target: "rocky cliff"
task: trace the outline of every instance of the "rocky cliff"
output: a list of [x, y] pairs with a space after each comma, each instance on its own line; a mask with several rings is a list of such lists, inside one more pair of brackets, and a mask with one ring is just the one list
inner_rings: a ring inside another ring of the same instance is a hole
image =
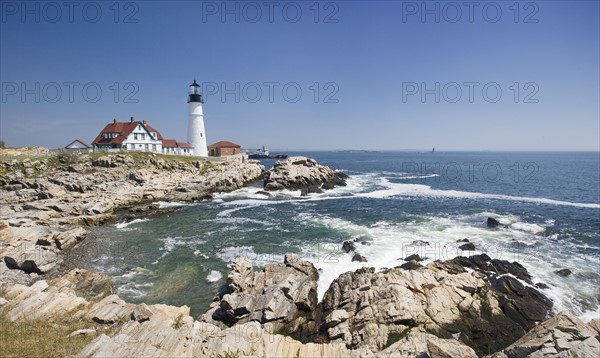
[[[368, 267], [345, 273], [333, 281], [320, 303], [317, 296], [318, 272], [312, 264], [288, 253], [282, 263], [270, 263], [257, 272], [250, 261], [243, 259], [234, 260], [227, 281], [216, 294], [210, 309], [196, 320], [189, 316], [189, 307], [126, 303], [114, 293], [109, 276], [78, 269], [53, 279], [40, 279], [59, 264], [64, 250], [69, 250], [86, 236], [85, 226], [113, 221], [118, 210], [131, 217], [157, 208], [155, 201], [196, 200], [208, 196], [211, 192], [233, 190], [261, 176], [264, 168], [257, 162], [240, 160], [218, 163], [145, 155], [112, 155], [99, 157], [59, 157], [35, 161], [4, 162], [0, 168], [0, 238], [3, 260], [0, 264], [0, 315], [10, 322], [36, 323], [42, 320], [59, 326], [67, 318], [85, 326], [70, 333], [69, 337], [88, 336], [91, 342], [77, 354], [81, 357], [132, 356], [190, 357], [194, 356], [407, 357], [472, 357], [489, 355], [494, 358], [513, 357], [597, 357], [600, 350], [600, 319], [587, 324], [565, 312], [552, 317], [552, 304], [524, 267], [517, 263], [491, 259], [485, 254], [420, 265], [417, 257], [409, 257], [404, 265], [378, 272]], [[283, 188], [299, 189], [305, 193], [343, 184], [343, 175], [306, 158], [295, 157], [279, 164], [265, 176], [265, 188], [272, 190]]]
[[129, 216], [157, 209], [156, 201], [189, 201], [202, 199], [217, 191], [231, 191], [260, 178], [265, 168], [257, 161], [239, 159], [222, 162], [213, 162], [187, 157], [174, 157], [141, 153], [130, 153], [104, 156], [68, 155], [49, 157], [38, 160], [0, 161], [0, 258], [0, 274], [3, 281], [26, 283], [37, 275], [45, 274], [61, 263], [61, 252], [71, 248], [86, 237], [85, 226], [101, 224], [115, 220], [117, 210]]
[[[495, 358], [552, 356], [561, 357], [596, 357], [600, 349], [600, 319], [586, 324], [570, 314], [563, 312], [537, 325], [533, 317], [526, 317], [531, 306], [514, 303], [523, 317], [511, 317], [502, 301], [521, 301], [526, 295], [518, 288], [511, 293], [495, 289], [489, 278], [498, 273], [477, 269], [467, 273], [460, 261], [435, 262], [415, 270], [391, 269], [379, 272], [366, 268], [344, 274], [332, 283], [321, 304], [317, 304], [313, 289], [316, 284], [316, 272], [312, 264], [287, 254], [284, 263], [269, 264], [262, 271], [254, 272], [246, 259], [234, 261], [228, 281], [217, 295], [213, 307], [197, 321], [189, 316], [189, 308], [163, 305], [128, 304], [112, 293], [110, 281], [106, 276], [82, 270], [75, 270], [66, 275], [51, 281], [39, 281], [31, 286], [3, 283], [0, 287], [0, 309], [10, 321], [58, 320], [68, 314], [86, 323], [88, 328], [77, 330], [72, 335], [89, 334], [93, 340], [77, 355], [81, 357], [135, 356], [184, 357], [202, 356], [313, 357], [475, 357], [490, 354]], [[546, 299], [539, 293], [526, 299], [528, 305], [541, 305], [544, 314], [548, 313]], [[290, 331], [304, 331], [303, 337], [290, 337]], [[524, 321], [534, 327], [525, 334]], [[500, 262], [505, 268], [510, 263]]]

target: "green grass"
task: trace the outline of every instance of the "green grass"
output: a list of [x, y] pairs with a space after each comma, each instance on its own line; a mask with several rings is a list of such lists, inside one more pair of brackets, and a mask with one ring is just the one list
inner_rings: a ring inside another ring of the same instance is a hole
[[24, 322], [11, 322], [6, 318], [4, 314], [0, 314], [0, 357], [62, 357], [74, 355], [80, 351], [94, 339], [98, 334], [88, 336], [80, 335], [73, 337], [67, 337], [70, 333], [79, 329], [88, 328], [93, 328], [95, 324], [85, 322], [68, 317], [62, 319], [54, 322], [50, 322], [42, 319]]
[[79, 162], [91, 159], [96, 159], [105, 156], [111, 156], [122, 155], [131, 158], [135, 164], [144, 164], [153, 159], [158, 159], [167, 162], [172, 162], [193, 163], [199, 161], [203, 163], [201, 174], [204, 174], [209, 169], [217, 165], [224, 160], [218, 157], [200, 158], [196, 157], [142, 152], [127, 152], [108, 153], [88, 153], [84, 154], [68, 153], [64, 153], [47, 156], [21, 156], [1, 157], [0, 161], [18, 160], [20, 163], [8, 169], [4, 168], [0, 168], [0, 174], [5, 174], [16, 171], [25, 172], [25, 167], [21, 162], [28, 158], [34, 166], [36, 161], [46, 160], [47, 170], [41, 171], [40, 174], [46, 174], [50, 171]]

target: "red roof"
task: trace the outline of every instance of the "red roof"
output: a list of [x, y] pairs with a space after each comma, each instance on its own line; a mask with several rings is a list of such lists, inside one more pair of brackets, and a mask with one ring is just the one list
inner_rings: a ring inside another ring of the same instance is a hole
[[156, 130], [152, 127], [146, 123], [143, 123], [143, 124], [149, 132], [156, 132], [157, 134], [157, 139], [162, 140], [163, 138], [161, 134]]
[[190, 143], [184, 142], [177, 142], [177, 146], [181, 148], [192, 148], [192, 145]]
[[[91, 145], [107, 145], [111, 144], [122, 143], [125, 138], [139, 125], [141, 125], [149, 132], [156, 132], [157, 136], [157, 139], [162, 140], [163, 138], [161, 134], [153, 128], [146, 123], [138, 121], [122, 122], [118, 122], [114, 121], [114, 122], [107, 125], [104, 128], [94, 140]], [[114, 138], [104, 138], [104, 133], [118, 133], [118, 136]]]
[[177, 147], [177, 144], [176, 140], [168, 139], [163, 139], [162, 142], [162, 147]]
[[210, 148], [240, 148], [240, 145], [236, 144], [232, 142], [226, 141], [220, 141], [218, 142], [213, 144], [207, 147]]

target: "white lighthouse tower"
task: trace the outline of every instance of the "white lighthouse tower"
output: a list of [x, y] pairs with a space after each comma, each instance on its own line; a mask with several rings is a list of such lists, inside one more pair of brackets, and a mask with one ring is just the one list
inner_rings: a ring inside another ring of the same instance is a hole
[[207, 157], [208, 153], [205, 129], [204, 124], [202, 105], [204, 101], [201, 94], [200, 87], [195, 81], [190, 85], [188, 101], [189, 109], [188, 138], [187, 136], [188, 141], [193, 147], [193, 156]]

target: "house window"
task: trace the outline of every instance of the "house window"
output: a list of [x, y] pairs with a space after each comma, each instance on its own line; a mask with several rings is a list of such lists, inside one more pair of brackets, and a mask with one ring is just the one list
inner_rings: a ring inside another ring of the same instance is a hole
[[152, 147], [152, 151], [155, 152], [156, 152], [156, 148], [157, 150], [156, 145], [157, 144], [153, 144]]
[[132, 150], [136, 149], [135, 148], [135, 144], [130, 144], [131, 151]]
[[134, 139], [137, 140], [138, 140], [138, 134], [136, 134], [138, 133], [134, 134]]
[[148, 151], [149, 149], [149, 145], [147, 144], [145, 144], [145, 151]]
[[141, 140], [145, 140], [145, 134], [142, 133], [141, 136]]

